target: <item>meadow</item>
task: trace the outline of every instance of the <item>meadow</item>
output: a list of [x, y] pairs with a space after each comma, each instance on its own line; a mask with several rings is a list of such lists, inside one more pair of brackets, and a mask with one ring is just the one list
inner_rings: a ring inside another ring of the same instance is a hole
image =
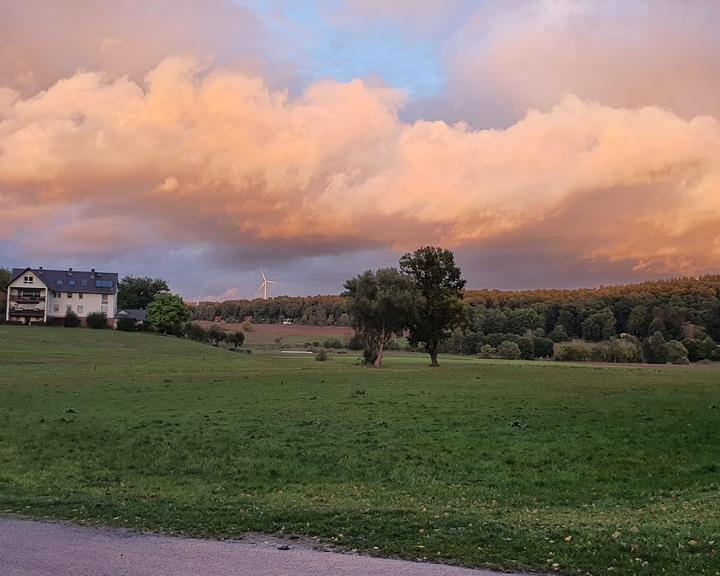
[[715, 367], [619, 367], [441, 357], [441, 368], [429, 369], [425, 355], [388, 356], [380, 371], [357, 366], [353, 353], [319, 363], [312, 358], [240, 354], [189, 341], [146, 333], [0, 326], [0, 512], [216, 538], [237, 538], [247, 531], [305, 535], [372, 554], [482, 566], [575, 574], [720, 574], [720, 370]]

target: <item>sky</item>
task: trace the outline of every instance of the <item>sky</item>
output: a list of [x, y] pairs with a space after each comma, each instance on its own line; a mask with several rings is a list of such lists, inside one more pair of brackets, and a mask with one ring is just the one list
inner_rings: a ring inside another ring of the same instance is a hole
[[720, 3], [715, 1], [421, 0], [0, 0], [0, 266], [90, 269], [163, 277], [188, 300], [252, 298], [260, 282], [260, 269], [278, 283], [270, 294], [338, 294], [345, 280], [367, 269], [396, 265], [400, 254], [428, 244], [453, 249], [470, 287], [510, 289], [593, 286], [720, 271]]

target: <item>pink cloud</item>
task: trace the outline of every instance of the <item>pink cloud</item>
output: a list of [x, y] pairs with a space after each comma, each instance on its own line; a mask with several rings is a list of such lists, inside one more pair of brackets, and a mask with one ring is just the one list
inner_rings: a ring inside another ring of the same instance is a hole
[[[546, 112], [532, 111], [506, 130], [477, 130], [441, 122], [403, 123], [398, 116], [405, 97], [395, 90], [362, 82], [317, 82], [296, 98], [270, 88], [263, 79], [221, 69], [201, 69], [188, 60], [173, 58], [154, 68], [142, 83], [88, 72], [75, 74], [32, 97], [7, 97], [0, 127], [0, 202], [21, 217], [32, 208], [79, 211], [78, 222], [67, 223], [28, 219], [23, 228], [41, 228], [59, 252], [70, 254], [84, 244], [112, 254], [141, 241], [150, 245], [196, 243], [248, 246], [277, 245], [291, 255], [325, 254], [364, 248], [404, 249], [431, 242], [459, 248], [484, 248], [502, 243], [542, 245], [546, 252], [588, 261], [629, 261], [644, 269], [695, 272], [717, 266], [720, 255], [720, 124], [711, 115], [687, 119], [658, 107], [624, 108], [595, 104], [569, 95]], [[135, 234], [145, 228], [153, 234]]]

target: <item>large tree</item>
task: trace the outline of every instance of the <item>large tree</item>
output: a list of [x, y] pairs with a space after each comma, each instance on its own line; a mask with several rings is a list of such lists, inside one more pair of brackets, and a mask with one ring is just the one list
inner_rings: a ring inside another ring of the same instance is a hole
[[160, 278], [125, 276], [119, 284], [118, 295], [118, 309], [146, 309], [153, 300], [156, 295], [165, 292], [169, 292], [169, 288], [167, 282]]
[[381, 368], [385, 349], [393, 335], [401, 332], [410, 324], [418, 302], [418, 294], [412, 279], [393, 268], [368, 271], [345, 282], [346, 294], [349, 298], [349, 311], [356, 329], [364, 342], [364, 363]]
[[164, 292], [156, 295], [152, 302], [147, 306], [147, 321], [158, 330], [166, 334], [171, 333], [177, 333], [183, 324], [190, 319], [191, 313], [180, 296]]
[[430, 356], [432, 367], [439, 366], [437, 359], [439, 344], [450, 335], [453, 329], [463, 326], [468, 319], [463, 302], [463, 292], [466, 282], [462, 277], [460, 268], [455, 264], [453, 252], [437, 247], [423, 247], [412, 253], [406, 253], [400, 260], [400, 270], [412, 278], [421, 296], [417, 312], [412, 318], [408, 327], [410, 332], [409, 341], [412, 345], [422, 344]]

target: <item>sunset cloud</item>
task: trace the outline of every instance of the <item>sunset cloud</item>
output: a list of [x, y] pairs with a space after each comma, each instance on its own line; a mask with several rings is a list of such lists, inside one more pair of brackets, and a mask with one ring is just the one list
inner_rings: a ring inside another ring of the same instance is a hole
[[660, 108], [612, 108], [567, 96], [547, 112], [533, 111], [505, 130], [479, 130], [438, 122], [403, 123], [398, 117], [404, 96], [391, 88], [357, 82], [316, 82], [297, 98], [269, 89], [264, 80], [218, 69], [204, 70], [184, 59], [168, 59], [149, 73], [141, 85], [126, 78], [107, 80], [99, 73], [77, 73], [35, 96], [6, 98], [0, 130], [0, 200], [14, 221], [35, 205], [74, 211], [73, 223], [57, 222], [49, 234], [47, 221], [24, 222], [26, 232], [36, 226], [53, 237], [54, 250], [74, 252], [79, 242], [104, 252], [119, 251], [139, 235], [132, 228], [152, 230], [142, 241], [277, 245], [298, 256], [364, 248], [408, 249], [428, 241], [456, 248], [481, 248], [498, 243], [545, 242], [545, 252], [570, 253], [582, 260], [629, 260], [639, 269], [696, 272], [715, 265], [720, 254], [720, 124], [708, 115], [688, 120]]
[[[153, 269], [159, 255], [171, 253], [174, 266], [251, 274], [272, 264], [297, 276], [312, 267], [314, 276], [330, 279], [334, 292], [356, 267], [392, 264], [399, 252], [432, 242], [456, 249], [473, 284], [487, 281], [497, 286], [558, 285], [716, 271], [720, 268], [720, 113], [718, 104], [720, 44], [714, 25], [720, 17], [716, 3], [699, 1], [687, 10], [672, 2], [638, 3], [531, 0], [499, 4], [468, 2], [320, 2], [295, 4], [197, 0], [107, 3], [83, 0], [63, 4], [36, 0], [20, 3], [0, 0], [0, 211], [0, 265], [24, 265], [27, 260], [132, 262]], [[190, 295], [223, 293], [235, 285], [225, 276], [215, 284], [192, 284]], [[508, 260], [525, 263], [501, 278], [498, 274]], [[309, 284], [300, 282], [287, 290], [304, 291]]]

